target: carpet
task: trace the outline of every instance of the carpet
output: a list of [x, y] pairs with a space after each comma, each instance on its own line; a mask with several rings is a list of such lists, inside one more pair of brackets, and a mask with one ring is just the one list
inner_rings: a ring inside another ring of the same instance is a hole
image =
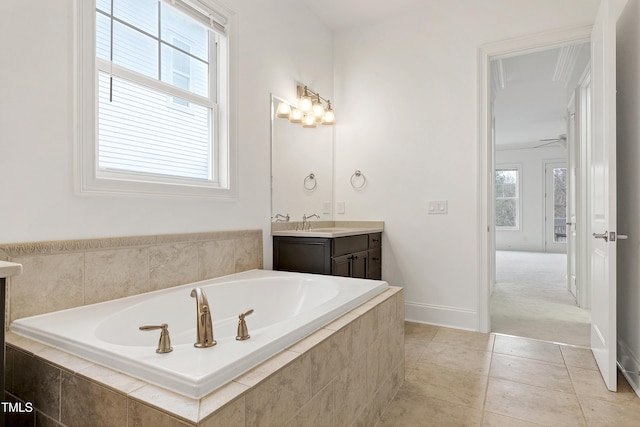
[[566, 289], [566, 254], [510, 251], [496, 251], [496, 282], [490, 299], [492, 332], [588, 347], [590, 346], [590, 311], [577, 307], [574, 296]]

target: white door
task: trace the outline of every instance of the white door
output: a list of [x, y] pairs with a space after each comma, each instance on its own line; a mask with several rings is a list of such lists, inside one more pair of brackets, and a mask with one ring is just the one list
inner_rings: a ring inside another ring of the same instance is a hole
[[589, 247], [590, 259], [589, 277], [592, 291], [592, 314], [591, 347], [603, 378], [609, 390], [616, 391], [617, 387], [616, 356], [616, 184], [616, 103], [615, 18], [610, 0], [602, 0], [592, 31], [591, 52], [593, 134], [589, 155], [589, 225], [592, 236]]
[[567, 288], [577, 300], [578, 293], [577, 284], [577, 209], [578, 180], [577, 167], [578, 156], [577, 143], [578, 134], [576, 115], [576, 101], [579, 97], [574, 94], [568, 108], [567, 142], [568, 146], [567, 175], [567, 199], [566, 222], [567, 256]]

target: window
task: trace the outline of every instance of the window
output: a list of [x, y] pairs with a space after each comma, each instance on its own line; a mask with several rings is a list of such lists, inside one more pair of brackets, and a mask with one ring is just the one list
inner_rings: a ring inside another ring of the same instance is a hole
[[520, 225], [519, 210], [520, 203], [519, 202], [519, 167], [512, 167], [510, 168], [504, 168], [496, 169], [495, 174], [495, 183], [496, 205], [495, 215], [497, 228], [503, 230], [518, 230]]
[[143, 0], [96, 0], [94, 10], [87, 5], [81, 6], [82, 34], [82, 101], [81, 140], [79, 144], [80, 192], [110, 192], [207, 196], [233, 198], [234, 132], [232, 109], [230, 70], [233, 58], [229, 49], [228, 18], [204, 6], [206, 2]]
[[556, 168], [555, 166], [552, 170], [553, 174], [553, 212], [554, 242], [557, 243], [566, 243], [567, 235], [566, 225], [567, 217], [567, 167]]

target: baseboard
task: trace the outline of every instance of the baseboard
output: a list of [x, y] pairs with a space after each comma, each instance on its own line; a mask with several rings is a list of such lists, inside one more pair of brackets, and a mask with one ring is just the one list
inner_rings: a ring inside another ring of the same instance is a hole
[[640, 376], [635, 373], [640, 372], [640, 360], [623, 340], [618, 339], [617, 344], [617, 363], [624, 376], [639, 398], [640, 396]]
[[405, 319], [409, 321], [459, 329], [474, 331], [478, 331], [478, 316], [477, 311], [455, 307], [451, 307], [411, 302], [405, 301]]

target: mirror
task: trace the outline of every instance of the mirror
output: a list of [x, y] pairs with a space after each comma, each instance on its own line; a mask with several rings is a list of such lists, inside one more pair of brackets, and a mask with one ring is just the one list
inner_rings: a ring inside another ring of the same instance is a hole
[[271, 99], [272, 138], [271, 161], [271, 214], [273, 223], [277, 214], [290, 216], [290, 222], [301, 221], [303, 215], [318, 214], [322, 220], [332, 220], [333, 180], [333, 126], [318, 124], [316, 128], [303, 128], [301, 124], [289, 122], [287, 118], [279, 118], [275, 115], [279, 102], [289, 102], [272, 94]]

